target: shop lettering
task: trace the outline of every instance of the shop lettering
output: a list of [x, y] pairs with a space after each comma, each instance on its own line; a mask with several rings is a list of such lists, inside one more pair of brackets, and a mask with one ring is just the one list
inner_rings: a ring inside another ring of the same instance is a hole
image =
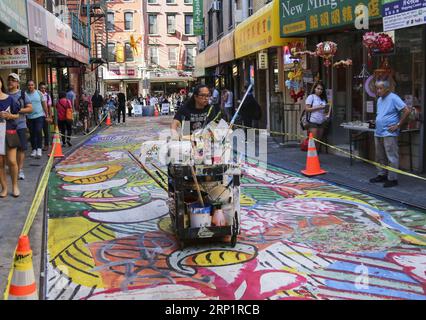
[[[338, 1], [342, 2], [342, 0], [308, 0], [306, 4], [307, 4], [307, 12], [318, 9], [324, 7], [328, 7], [332, 10], [336, 9], [338, 6]], [[288, 17], [300, 15], [304, 13], [304, 3], [297, 4], [292, 6], [290, 0], [287, 1], [282, 3], [283, 15], [284, 17]]]
[[290, 5], [290, 1], [287, 1], [287, 3], [282, 3], [284, 15], [284, 17], [293, 16], [296, 14], [302, 14], [303, 10], [303, 3], [292, 7]]

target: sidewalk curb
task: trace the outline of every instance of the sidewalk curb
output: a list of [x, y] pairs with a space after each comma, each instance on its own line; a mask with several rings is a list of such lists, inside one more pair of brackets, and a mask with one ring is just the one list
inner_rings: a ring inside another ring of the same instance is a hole
[[[366, 188], [361, 188], [335, 181], [331, 179], [327, 179], [325, 175], [319, 177], [313, 177], [316, 179], [330, 184], [348, 189], [354, 191], [366, 194], [367, 195], [384, 200], [397, 204], [421, 210], [426, 212], [426, 207], [421, 205], [408, 202], [384, 196], [384, 195], [373, 192]], [[273, 163], [269, 164], [291, 172], [296, 174], [300, 174], [293, 170], [280, 165]]]

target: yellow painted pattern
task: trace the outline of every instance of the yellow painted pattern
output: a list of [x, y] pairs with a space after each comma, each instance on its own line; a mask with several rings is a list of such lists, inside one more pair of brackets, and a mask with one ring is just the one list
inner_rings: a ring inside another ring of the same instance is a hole
[[[422, 246], [426, 246], [426, 241], [420, 239], [421, 236], [420, 235], [417, 237], [410, 235], [401, 235], [400, 237], [404, 242], [416, 245]], [[422, 238], [426, 239], [425, 237]]]
[[250, 207], [256, 204], [256, 201], [250, 197], [244, 194], [240, 194], [240, 202], [241, 206], [246, 207]]
[[310, 190], [305, 190], [305, 194], [296, 196], [296, 198], [330, 198], [330, 200], [335, 199], [340, 199], [349, 201], [353, 202], [370, 206], [374, 208], [378, 208], [366, 202], [359, 199], [348, 196], [341, 194], [329, 192]]
[[243, 263], [251, 259], [252, 255], [244, 253], [228, 250], [230, 251], [220, 250], [214, 250], [198, 254], [193, 257], [193, 261], [195, 265], [205, 267], [222, 266]]
[[[96, 223], [91, 222], [84, 218], [79, 217], [77, 218], [53, 219], [49, 219], [49, 233], [48, 246], [49, 258], [60, 270], [65, 271], [68, 277], [72, 278], [74, 283], [89, 287], [97, 286], [99, 288], [104, 288], [100, 273], [91, 271], [96, 266], [91, 254], [86, 244], [96, 242], [107, 240], [111, 240], [115, 238], [114, 233], [100, 226]], [[96, 233], [102, 235], [103, 240], [90, 233], [93, 229]], [[102, 233], [96, 229], [101, 227]], [[67, 263], [62, 262], [64, 259]]]
[[170, 217], [166, 217], [164, 218], [163, 218], [159, 221], [158, 226], [160, 230], [168, 234], [174, 235], [176, 233], [173, 231], [171, 219]]
[[[100, 183], [112, 178], [121, 170], [122, 170], [122, 166], [118, 165], [110, 165], [107, 170], [101, 173], [89, 176], [83, 177], [64, 176], [63, 179], [66, 182], [78, 184], [91, 184]], [[95, 166], [97, 167], [84, 167], [71, 171], [72, 172], [84, 171], [99, 168], [99, 166]]]
[[142, 204], [136, 201], [129, 200], [131, 201], [126, 201], [107, 203], [89, 203], [93, 208], [99, 211], [113, 211], [118, 210], [116, 211], [123, 210], [133, 208], [140, 206]]

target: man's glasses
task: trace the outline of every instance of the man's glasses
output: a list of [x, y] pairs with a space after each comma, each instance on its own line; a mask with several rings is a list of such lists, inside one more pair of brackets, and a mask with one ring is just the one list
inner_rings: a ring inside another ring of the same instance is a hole
[[205, 98], [209, 98], [212, 96], [208, 94], [197, 94], [198, 97]]

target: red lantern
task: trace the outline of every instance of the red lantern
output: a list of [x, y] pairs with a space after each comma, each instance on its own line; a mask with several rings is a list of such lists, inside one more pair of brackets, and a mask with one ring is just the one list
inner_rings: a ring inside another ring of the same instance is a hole
[[333, 42], [329, 41], [324, 41], [326, 42], [322, 42], [317, 45], [317, 49], [316, 51], [317, 55], [325, 59], [324, 64], [328, 68], [331, 64], [330, 59], [334, 56], [337, 51], [337, 44]]

